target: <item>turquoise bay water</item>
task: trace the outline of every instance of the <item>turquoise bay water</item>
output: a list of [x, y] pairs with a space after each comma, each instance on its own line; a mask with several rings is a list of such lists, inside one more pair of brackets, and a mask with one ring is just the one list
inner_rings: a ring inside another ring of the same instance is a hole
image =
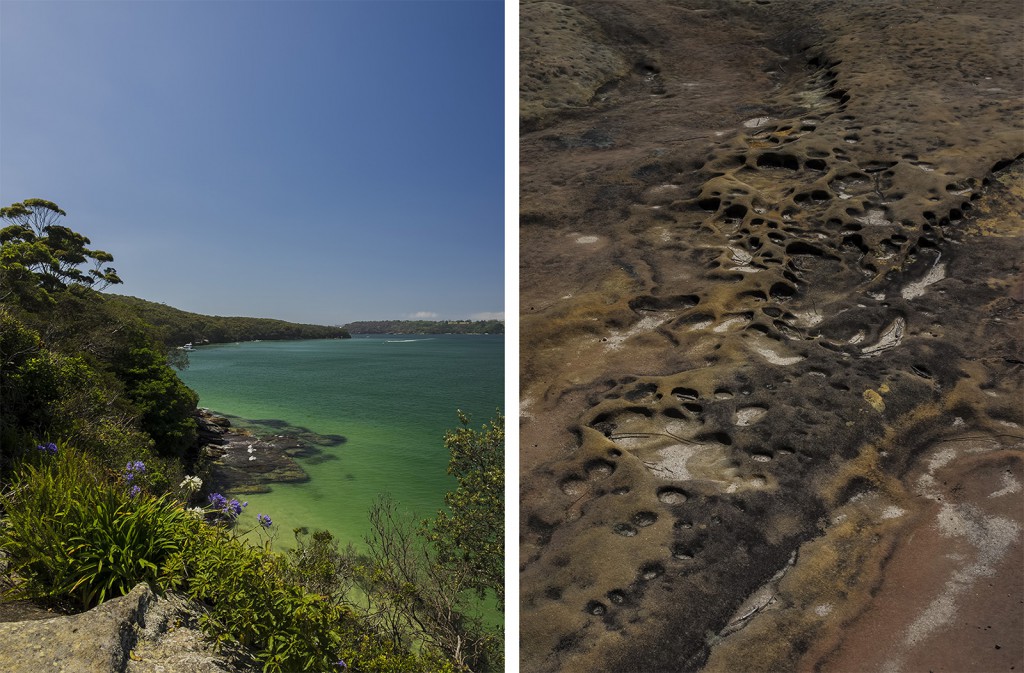
[[[244, 496], [250, 504], [238, 523], [243, 529], [254, 525], [257, 512], [272, 516], [281, 546], [293, 546], [293, 528], [329, 529], [344, 546], [350, 542], [359, 547], [369, 528], [367, 513], [379, 494], [390, 493], [401, 509], [427, 519], [443, 506], [443, 494], [456, 484], [446, 473], [449, 455], [442, 442], [445, 431], [458, 426], [457, 408], [471, 415], [474, 429], [491, 420], [503, 402], [503, 335], [436, 335], [432, 336], [363, 336], [345, 340], [237, 343], [202, 347], [190, 354], [190, 367], [178, 375], [200, 395], [200, 405], [217, 412], [252, 420], [268, 419], [307, 428], [321, 435], [343, 435], [347, 440], [343, 445], [322, 447], [324, 453], [317, 459], [299, 459], [311, 480], [301, 484], [274, 484], [270, 493]], [[260, 433], [273, 434], [273, 427], [238, 421]]]

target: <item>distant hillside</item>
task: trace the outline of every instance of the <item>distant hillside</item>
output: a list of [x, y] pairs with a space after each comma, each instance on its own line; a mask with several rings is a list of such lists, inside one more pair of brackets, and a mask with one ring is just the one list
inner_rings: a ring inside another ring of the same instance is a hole
[[349, 338], [350, 334], [344, 328], [292, 323], [279, 320], [259, 318], [208, 316], [184, 311], [162, 304], [122, 295], [107, 295], [106, 301], [126, 308], [154, 327], [157, 335], [167, 346], [179, 346], [188, 343], [223, 343], [258, 340], [283, 340], [337, 338]]
[[486, 321], [443, 321], [405, 320], [385, 320], [381, 321], [359, 321], [346, 324], [343, 328], [352, 334], [504, 334], [504, 323], [496, 320]]

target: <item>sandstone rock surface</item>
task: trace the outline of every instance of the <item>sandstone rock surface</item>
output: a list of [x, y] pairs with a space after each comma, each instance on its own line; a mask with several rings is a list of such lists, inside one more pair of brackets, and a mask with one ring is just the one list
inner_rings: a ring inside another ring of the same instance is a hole
[[140, 584], [127, 595], [110, 600], [85, 613], [24, 621], [0, 623], [0, 669], [6, 673], [195, 673], [235, 673], [257, 669], [245, 662], [241, 653], [217, 653], [196, 627], [196, 608], [180, 597], [156, 598], [146, 584]]
[[[560, 4], [524, 2], [521, 162], [521, 654], [524, 671], [1020, 670], [1024, 665], [1022, 558], [1024, 459], [1024, 126], [1024, 7], [999, 0], [969, 7], [949, 0], [861, 1], [566, 0]], [[585, 40], [607, 66], [583, 72], [589, 100], [564, 95]]]

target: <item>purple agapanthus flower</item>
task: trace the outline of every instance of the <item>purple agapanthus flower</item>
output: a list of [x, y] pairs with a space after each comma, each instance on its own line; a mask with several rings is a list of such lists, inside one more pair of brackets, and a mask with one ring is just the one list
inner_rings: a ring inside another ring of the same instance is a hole
[[269, 528], [272, 524], [272, 521], [270, 516], [261, 513], [257, 515], [257, 518], [259, 525], [265, 528]]
[[146, 470], [145, 464], [141, 461], [129, 461], [126, 465], [124, 477], [126, 481], [130, 482], [138, 475], [144, 474]]
[[342, 669], [347, 669], [348, 667], [345, 661], [343, 660], [339, 660], [335, 665]]
[[141, 487], [135, 484], [129, 491], [129, 495], [133, 498], [137, 497], [141, 491]]
[[229, 514], [236, 516], [241, 514], [243, 506], [237, 499], [231, 499], [226, 508]]
[[58, 454], [58, 448], [56, 444], [52, 442], [45, 444], [41, 444], [37, 446], [37, 449], [42, 452], [52, 454]]
[[224, 509], [227, 504], [227, 499], [222, 495], [218, 493], [211, 493], [208, 497], [211, 504], [215, 509]]

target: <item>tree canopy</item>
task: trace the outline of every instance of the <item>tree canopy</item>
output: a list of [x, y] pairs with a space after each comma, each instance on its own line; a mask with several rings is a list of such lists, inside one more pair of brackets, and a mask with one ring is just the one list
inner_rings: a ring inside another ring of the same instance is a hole
[[0, 232], [0, 280], [6, 289], [15, 292], [24, 298], [51, 299], [53, 292], [65, 289], [72, 285], [83, 286], [99, 289], [122, 282], [114, 268], [109, 266], [114, 257], [105, 251], [88, 248], [92, 241], [60, 223], [67, 213], [53, 202], [37, 198], [31, 198], [0, 209], [0, 218], [8, 223]]
[[443, 565], [468, 569], [471, 579], [469, 586], [483, 596], [486, 591], [493, 591], [501, 604], [504, 598], [504, 419], [500, 413], [478, 432], [470, 427], [470, 419], [459, 411], [460, 427], [445, 434], [444, 442], [450, 453], [448, 473], [457, 479], [458, 487], [444, 496], [449, 511], [439, 511], [434, 521], [424, 524], [426, 537], [437, 546]]

